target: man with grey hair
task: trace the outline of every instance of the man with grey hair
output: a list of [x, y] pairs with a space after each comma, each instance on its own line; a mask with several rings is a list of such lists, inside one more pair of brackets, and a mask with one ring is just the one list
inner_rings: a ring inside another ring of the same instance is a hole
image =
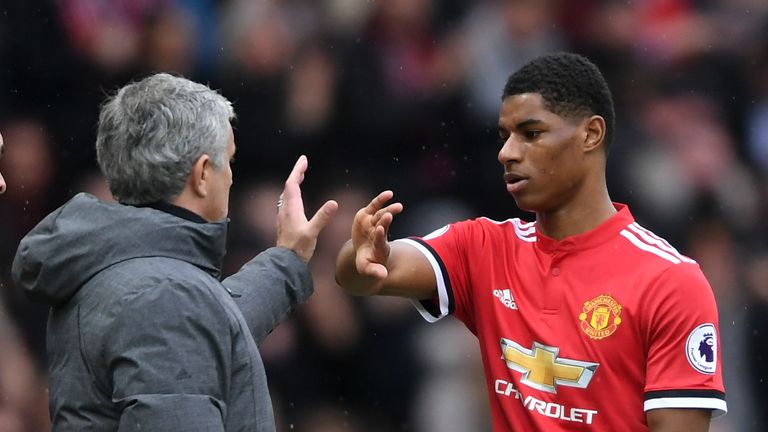
[[335, 201], [327, 201], [309, 221], [305, 216], [300, 187], [309, 162], [301, 155], [287, 179], [277, 207], [277, 245], [259, 254], [231, 277], [219, 281], [225, 249], [229, 190], [233, 180], [230, 163], [236, 150], [230, 120], [235, 116], [229, 101], [206, 86], [162, 73], [125, 86], [104, 104], [100, 113], [97, 142], [98, 162], [118, 203], [105, 203], [81, 193], [48, 216], [22, 240], [13, 263], [13, 277], [32, 299], [51, 305], [48, 332], [51, 418], [55, 431], [274, 431], [275, 423], [263, 364], [256, 345], [314, 290], [307, 264], [314, 252], [318, 235], [339, 207]]

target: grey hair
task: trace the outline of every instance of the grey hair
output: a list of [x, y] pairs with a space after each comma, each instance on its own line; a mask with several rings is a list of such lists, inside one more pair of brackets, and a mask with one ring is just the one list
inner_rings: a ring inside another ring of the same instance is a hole
[[152, 203], [162, 201], [169, 202], [176, 198], [182, 191], [195, 161], [204, 154], [209, 155], [215, 168], [222, 169], [227, 163], [227, 148], [230, 121], [235, 117], [231, 103], [225, 97], [206, 86], [180, 77], [159, 73], [123, 87], [103, 104], [100, 113], [96, 144], [98, 163], [107, 180], [113, 196], [121, 203], [131, 205]]

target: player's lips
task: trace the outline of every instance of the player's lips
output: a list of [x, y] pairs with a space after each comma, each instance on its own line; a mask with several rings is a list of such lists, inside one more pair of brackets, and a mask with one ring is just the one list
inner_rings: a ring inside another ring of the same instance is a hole
[[512, 172], [504, 172], [504, 180], [507, 185], [507, 189], [509, 193], [517, 193], [528, 184], [528, 178], [524, 175]]

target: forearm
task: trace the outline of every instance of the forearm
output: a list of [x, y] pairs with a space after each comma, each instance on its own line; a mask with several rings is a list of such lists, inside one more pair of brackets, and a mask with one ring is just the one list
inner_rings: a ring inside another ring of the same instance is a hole
[[376, 271], [382, 271], [380, 267], [369, 274], [363, 274], [357, 270], [356, 257], [350, 240], [342, 248], [338, 256], [336, 278], [338, 283], [348, 292], [354, 295], [380, 295], [404, 297], [418, 299], [430, 299], [436, 295], [436, 281], [433, 269], [423, 254], [412, 246], [396, 241], [388, 243], [389, 251], [386, 260], [383, 264], [385, 271], [377, 276], [372, 275]]
[[649, 429], [653, 432], [676, 432], [680, 431], [693, 432], [707, 432], [709, 428], [711, 416], [711, 411], [704, 409], [694, 409], [674, 408], [672, 409], [659, 409], [651, 410], [646, 413]]
[[383, 286], [383, 281], [370, 276], [364, 275], [359, 273], [356, 267], [355, 259], [356, 259], [351, 239], [344, 244], [338, 255], [336, 265], [336, 282], [349, 293], [353, 295], [374, 295], [378, 293]]
[[240, 271], [221, 282], [230, 290], [245, 319], [254, 338], [258, 343], [286, 318], [289, 313], [298, 305], [306, 301], [313, 292], [311, 275], [306, 265], [291, 251], [281, 248], [270, 248], [261, 253], [242, 267]]

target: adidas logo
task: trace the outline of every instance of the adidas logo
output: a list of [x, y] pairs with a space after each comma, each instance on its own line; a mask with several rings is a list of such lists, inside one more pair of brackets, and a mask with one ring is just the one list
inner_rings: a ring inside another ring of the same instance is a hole
[[518, 308], [515, 301], [513, 297], [510, 289], [497, 289], [493, 291], [494, 296], [498, 298], [504, 306], [508, 307], [508, 308], [513, 310], [517, 310]]

